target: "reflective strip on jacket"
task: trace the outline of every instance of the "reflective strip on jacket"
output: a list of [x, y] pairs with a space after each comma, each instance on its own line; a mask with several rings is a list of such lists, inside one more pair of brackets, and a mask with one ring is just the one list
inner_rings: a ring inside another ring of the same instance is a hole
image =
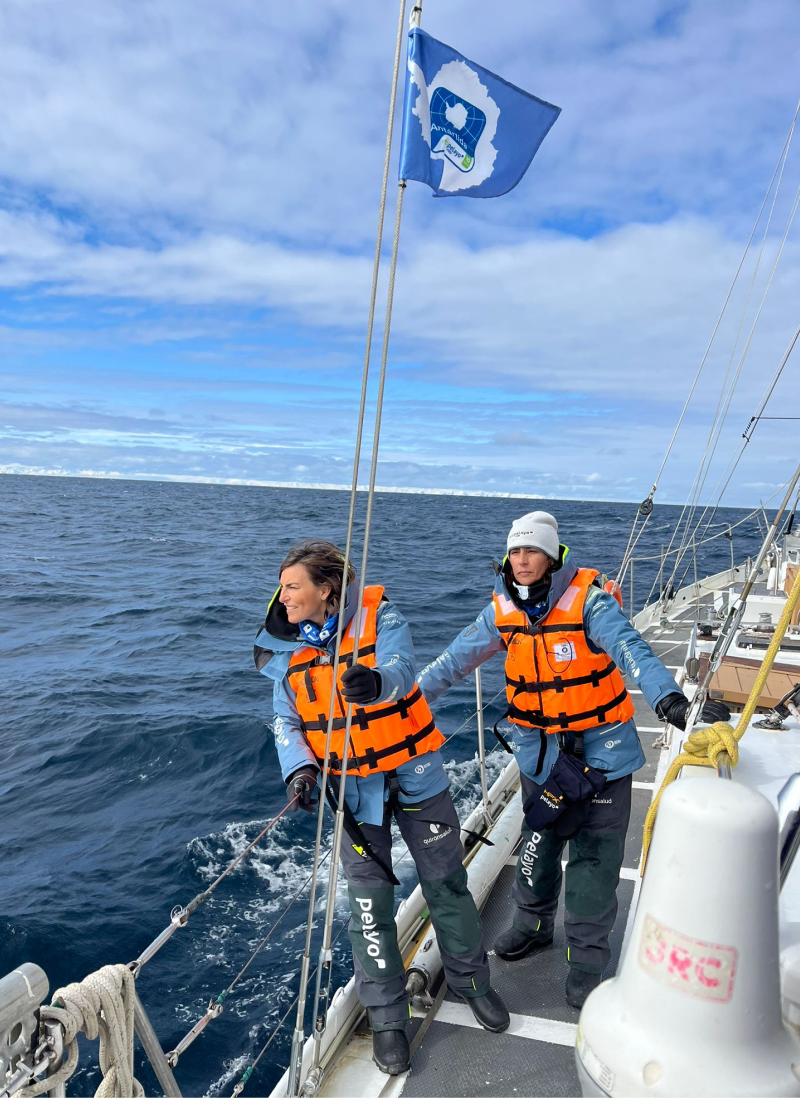
[[626, 722], [634, 716], [634, 706], [614, 661], [604, 652], [595, 652], [589, 647], [583, 621], [587, 593], [598, 575], [593, 569], [581, 568], [576, 571], [571, 581], [552, 608], [534, 624], [507, 594], [495, 592], [493, 599], [496, 626], [506, 648], [505, 674], [509, 721], [550, 733], [564, 731], [582, 731], [614, 722]]
[[[445, 741], [417, 684], [409, 693], [395, 701], [353, 707], [347, 765], [347, 772], [363, 776], [395, 769], [415, 757], [437, 749]], [[294, 694], [303, 732], [318, 762], [322, 765], [334, 677], [330, 654], [310, 645], [294, 650], [289, 663], [287, 682]], [[330, 770], [339, 774], [343, 755], [346, 711], [341, 682], [342, 675], [351, 664], [354, 647], [355, 620], [351, 620], [342, 639], [333, 708], [333, 720], [330, 751]], [[368, 667], [376, 667], [377, 612], [385, 591], [379, 586], [365, 587], [357, 661]]]

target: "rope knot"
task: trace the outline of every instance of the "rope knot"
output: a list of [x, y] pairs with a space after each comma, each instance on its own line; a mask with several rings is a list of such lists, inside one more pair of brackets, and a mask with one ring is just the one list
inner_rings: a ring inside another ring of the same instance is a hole
[[716, 766], [717, 758], [721, 753], [726, 752], [730, 757], [733, 767], [738, 763], [738, 740], [735, 731], [729, 723], [723, 721], [719, 721], [708, 727], [694, 730], [683, 745], [683, 751], [692, 756], [692, 762], [698, 765], [705, 765]]

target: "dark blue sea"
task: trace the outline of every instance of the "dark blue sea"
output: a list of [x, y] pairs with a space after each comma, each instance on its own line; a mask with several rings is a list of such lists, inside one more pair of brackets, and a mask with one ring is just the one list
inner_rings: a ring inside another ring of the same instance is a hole
[[[0, 976], [29, 960], [46, 969], [52, 990], [105, 964], [132, 961], [169, 922], [170, 910], [199, 893], [284, 805], [284, 789], [270, 735], [271, 687], [253, 668], [252, 641], [277, 582], [277, 567], [293, 542], [314, 535], [344, 544], [348, 497], [344, 492], [0, 475], [0, 640], [3, 688], [0, 781], [3, 833], [0, 885]], [[376, 496], [368, 580], [381, 583], [411, 623], [420, 668], [437, 655], [489, 600], [492, 582], [491, 558], [503, 554], [510, 521], [538, 505], [533, 500], [385, 494]], [[238, 972], [309, 873], [314, 821], [302, 813], [284, 818], [146, 967], [137, 986], [165, 1050], [171, 1049]], [[295, 996], [307, 901], [303, 894], [227, 1000], [225, 1010], [182, 1058], [175, 1074], [185, 1095], [229, 1094]], [[578, 561], [614, 574], [623, 551], [635, 509], [632, 505], [545, 501]], [[476, 803], [474, 722], [445, 746], [462, 815]], [[252, 1075], [244, 1095], [266, 1095], [286, 1065], [293, 1011]], [[470, 715], [474, 686], [465, 682], [435, 707], [441, 728], [449, 735]], [[636, 552], [657, 557], [679, 512], [675, 507], [658, 507]], [[94, 1050], [86, 1045], [70, 1094], [92, 1094], [99, 1080]], [[707, 574], [730, 564], [730, 542], [721, 536], [701, 553], [698, 567]], [[750, 521], [733, 536], [738, 559], [753, 552], [759, 543], [758, 525]], [[635, 565], [637, 609], [656, 576], [657, 560]], [[483, 674], [486, 699], [500, 690], [501, 661], [495, 659]], [[338, 983], [348, 978], [346, 933], [337, 941]], [[148, 1094], [160, 1091], [141, 1054], [136, 1068]], [[745, 514], [727, 509], [715, 515], [714, 533]], [[407, 858], [397, 871], [407, 892], [415, 881]], [[498, 772], [505, 759], [495, 753], [491, 770]]]

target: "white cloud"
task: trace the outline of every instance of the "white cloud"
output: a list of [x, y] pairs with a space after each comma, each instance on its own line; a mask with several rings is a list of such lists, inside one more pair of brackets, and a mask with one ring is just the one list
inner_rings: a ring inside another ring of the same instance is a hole
[[[365, 320], [395, 16], [387, 5], [277, 4], [238, 0], [223, 7], [210, 0], [88, 0], [68, 8], [51, 0], [9, 0], [0, 45], [0, 286], [7, 290], [1, 337], [18, 419], [3, 449], [7, 459], [40, 465], [46, 445], [72, 468], [169, 471], [193, 453], [209, 476], [252, 476], [257, 432], [284, 430], [291, 438], [277, 476], [285, 480], [299, 461], [315, 479], [336, 480], [354, 410], [352, 387]], [[387, 408], [383, 458], [393, 475], [427, 483], [438, 474], [471, 485], [503, 476], [523, 486], [591, 483], [598, 493], [639, 495], [638, 485], [657, 466], [736, 264], [795, 105], [796, 4], [784, 0], [633, 4], [625, 0], [500, 5], [488, 26], [480, 0], [441, 0], [425, 14], [425, 27], [480, 63], [564, 108], [522, 186], [496, 203], [432, 199], [420, 186], [407, 191], [390, 374], [406, 396]], [[732, 427], [747, 415], [787, 342], [800, 281], [800, 258], [795, 244], [788, 249], [731, 415]], [[240, 378], [242, 367], [280, 366], [298, 394], [271, 407]], [[683, 492], [705, 443], [707, 421], [692, 415], [681, 439], [671, 491]], [[137, 373], [120, 365], [133, 349], [175, 344], [166, 372]], [[551, 394], [560, 403], [542, 408], [494, 406], [485, 395]], [[47, 398], [30, 394], [59, 347], [71, 355]], [[734, 312], [708, 370], [720, 377], [738, 320]], [[780, 423], [772, 429], [771, 477], [789, 437]], [[775, 403], [798, 405], [798, 383], [786, 374]], [[718, 382], [708, 381], [698, 407], [713, 408]], [[303, 416], [321, 443], [315, 450], [302, 435]], [[320, 410], [304, 403], [310, 384], [318, 387]], [[184, 397], [160, 412], [163, 391]], [[226, 386], [220, 372], [235, 365], [240, 371]], [[95, 385], [79, 380], [91, 359]], [[302, 349], [279, 336], [302, 332]], [[462, 402], [443, 412], [443, 392]], [[113, 348], [101, 369], [96, 352]], [[253, 311], [265, 326], [255, 339]]]
[[[659, 225], [632, 225], [586, 240], [560, 234], [531, 234], [516, 243], [469, 249], [456, 240], [424, 236], [410, 227], [399, 273], [393, 331], [406, 353], [454, 384], [508, 384], [537, 389], [683, 401], [744, 246], [704, 220], [678, 219]], [[81, 242], [49, 216], [14, 217], [0, 212], [0, 283], [16, 287], [45, 283], [48, 293], [76, 296], [133, 298], [159, 304], [264, 306], [291, 315], [310, 328], [335, 328], [357, 339], [362, 331], [371, 269], [369, 259], [327, 251], [297, 251], [281, 245], [204, 234], [156, 249]], [[764, 377], [774, 369], [793, 329], [791, 306], [800, 283], [800, 251], [793, 245], [785, 251], [778, 277], [751, 353], [753, 368], [745, 373], [743, 393], [752, 401], [760, 391]], [[741, 313], [733, 306], [722, 339], [732, 335]], [[759, 286], [763, 285], [769, 263], [764, 260]]]
[[[210, 0], [90, 0], [68, 7], [54, 0], [10, 0], [5, 7], [0, 59], [0, 173], [18, 195], [42, 195], [125, 238], [151, 234], [161, 241], [178, 227], [276, 232], [286, 239], [364, 244], [373, 232], [372, 206], [377, 198], [395, 23], [394, 5], [334, 3], [272, 4], [241, 0], [222, 6]], [[565, 108], [516, 203], [491, 211], [489, 220], [516, 224], [520, 211], [533, 218], [595, 211], [617, 222], [649, 215], [654, 210], [717, 211], [723, 218], [748, 213], [768, 173], [795, 99], [796, 7], [790, 0], [696, 0], [678, 7], [665, 1], [633, 7], [628, 0], [566, 0], [554, 7], [517, 3], [493, 9], [490, 27], [480, 0], [443, 0], [424, 16], [426, 27], [481, 63]], [[463, 226], [474, 225], [477, 211], [462, 208], [456, 215]], [[442, 217], [436, 203], [427, 203], [427, 219]]]

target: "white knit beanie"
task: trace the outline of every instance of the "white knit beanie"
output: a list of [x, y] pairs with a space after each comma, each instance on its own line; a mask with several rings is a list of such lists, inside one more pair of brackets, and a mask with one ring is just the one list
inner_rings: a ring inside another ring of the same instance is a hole
[[542, 551], [550, 558], [557, 561], [560, 555], [559, 550], [558, 525], [554, 516], [544, 511], [533, 511], [514, 521], [507, 539], [507, 551], [519, 547], [526, 547]]

